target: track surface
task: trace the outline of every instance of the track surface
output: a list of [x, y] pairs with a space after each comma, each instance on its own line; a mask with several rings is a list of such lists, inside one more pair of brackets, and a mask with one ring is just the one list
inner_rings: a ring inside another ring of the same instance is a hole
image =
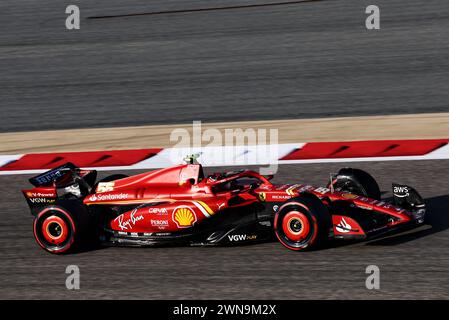
[[[86, 20], [89, 16], [221, 6], [224, 1], [139, 0], [71, 1], [81, 7], [82, 21], [80, 31], [67, 31], [64, 26], [66, 4], [58, 1], [0, 1], [0, 88], [1, 132], [88, 127], [100, 127], [187, 122], [192, 120], [223, 121], [448, 111], [449, 85], [448, 39], [449, 3], [435, 0], [424, 1], [376, 0], [381, 9], [381, 30], [369, 32], [364, 27], [366, 0], [326, 1], [293, 5], [95, 20]], [[384, 240], [298, 254], [287, 250], [277, 243], [231, 248], [172, 248], [150, 249], [111, 248], [62, 257], [45, 254], [34, 242], [31, 229], [31, 218], [18, 190], [27, 186], [25, 176], [0, 176], [1, 211], [0, 216], [0, 298], [181, 298], [185, 299], [262, 298], [304, 299], [315, 298], [449, 298], [448, 256], [449, 234], [447, 161], [416, 162], [363, 163], [357, 166], [370, 170], [382, 182], [398, 181], [416, 186], [428, 199], [430, 228]], [[328, 172], [337, 170], [338, 164], [282, 166], [277, 181], [305, 181], [319, 185], [327, 180]], [[81, 270], [81, 291], [65, 290], [65, 269], [68, 264], [78, 264]], [[365, 290], [365, 266], [377, 264], [381, 270], [381, 291]], [[227, 4], [260, 3], [264, 1], [229, 0]], [[389, 184], [381, 183], [384, 190], [390, 190]]]
[[[363, 0], [332, 0], [290, 5], [93, 20], [86, 18], [91, 16], [223, 6], [224, 2], [217, 0], [200, 1], [162, 0], [95, 1], [87, 0], [69, 2], [80, 6], [82, 19], [80, 31], [66, 31], [65, 26], [65, 2], [46, 0], [0, 1], [0, 106], [2, 118], [0, 132], [88, 127], [99, 127], [188, 122], [192, 120], [221, 121], [429, 112], [449, 111], [449, 63], [447, 56], [449, 49], [449, 2], [438, 0], [419, 1], [376, 0], [381, 10], [381, 30], [368, 32], [365, 28], [365, 8], [373, 1]], [[269, 0], [231, 0], [224, 3], [230, 5], [263, 3]]]
[[[390, 190], [392, 181], [413, 185], [426, 197], [429, 208], [428, 222], [431, 226], [421, 227], [414, 231], [385, 239], [330, 248], [319, 251], [299, 253], [287, 250], [278, 243], [271, 243], [240, 247], [202, 248], [109, 248], [66, 256], [55, 256], [42, 251], [34, 241], [31, 227], [32, 219], [19, 192], [21, 188], [28, 187], [25, 176], [0, 176], [1, 209], [0, 214], [0, 299], [37, 298], [50, 298], [97, 299], [101, 298], [226, 299], [250, 298], [255, 299], [340, 299], [347, 298], [408, 299], [449, 298], [449, 257], [446, 252], [449, 245], [449, 181], [446, 176], [449, 161], [408, 161], [410, 162], [362, 163], [352, 165], [369, 171], [379, 180], [382, 190]], [[302, 181], [318, 185], [324, 184], [330, 172], [336, 172], [342, 164], [323, 164], [319, 165], [283, 165], [275, 179], [277, 183]], [[65, 267], [70, 264], [79, 265], [81, 273], [81, 291], [70, 291], [65, 288]], [[365, 267], [372, 264], [379, 266], [381, 271], [381, 290], [371, 292], [365, 288]]]

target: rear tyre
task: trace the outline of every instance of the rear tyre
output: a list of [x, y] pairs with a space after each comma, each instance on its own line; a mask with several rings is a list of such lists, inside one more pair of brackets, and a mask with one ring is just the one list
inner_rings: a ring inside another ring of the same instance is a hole
[[40, 210], [34, 219], [33, 228], [35, 240], [43, 249], [51, 253], [60, 254], [71, 252], [81, 249], [87, 244], [90, 235], [89, 216], [85, 207], [80, 203], [72, 201], [60, 201], [54, 205], [45, 207]]
[[331, 221], [331, 217], [326, 206], [316, 196], [306, 193], [295, 198], [291, 199], [282, 206], [275, 215], [274, 226], [276, 236], [283, 246], [296, 251], [317, 248], [325, 244], [329, 238], [329, 231], [332, 226]]
[[[347, 168], [341, 168], [336, 177], [333, 181], [333, 186], [336, 191], [340, 191], [347, 192], [361, 196], [368, 197], [373, 199], [380, 200], [381, 198], [381, 194], [380, 189], [377, 182], [371, 175], [364, 171], [359, 169]], [[329, 183], [328, 187], [331, 185]]]

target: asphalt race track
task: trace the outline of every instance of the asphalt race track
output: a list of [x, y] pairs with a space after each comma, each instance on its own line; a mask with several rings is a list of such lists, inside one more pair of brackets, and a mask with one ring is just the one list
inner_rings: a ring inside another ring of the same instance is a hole
[[[415, 186], [426, 199], [428, 207], [428, 225], [397, 235], [373, 241], [333, 247], [324, 250], [298, 253], [287, 250], [278, 242], [236, 247], [204, 248], [199, 247], [163, 248], [106, 248], [72, 255], [60, 256], [51, 255], [41, 250], [35, 242], [32, 233], [32, 218], [19, 190], [27, 186], [27, 176], [0, 176], [0, 191], [3, 209], [0, 213], [0, 298], [14, 299], [21, 298], [48, 298], [99, 299], [103, 298], [196, 299], [341, 299], [345, 298], [356, 299], [410, 299], [449, 298], [449, 257], [447, 253], [449, 245], [449, 181], [445, 174], [448, 170], [449, 161], [409, 161], [405, 162], [362, 163], [350, 164], [369, 171], [379, 180], [382, 190], [389, 191], [393, 181]], [[329, 172], [335, 172], [344, 164], [323, 164], [319, 165], [283, 165], [274, 181], [278, 183], [287, 182], [305, 182], [320, 186], [327, 181]], [[81, 290], [70, 291], [65, 288], [65, 267], [70, 264], [78, 264], [81, 274]], [[365, 267], [373, 264], [380, 268], [380, 290], [369, 291], [365, 287]]]
[[[65, 2], [47, 0], [0, 1], [0, 132], [176, 123], [185, 123], [193, 120], [226, 121], [435, 112], [447, 112], [449, 108], [449, 36], [449, 2], [438, 0], [375, 0], [381, 11], [381, 31], [365, 30], [365, 8], [372, 0], [326, 0], [297, 4], [200, 11], [195, 9], [223, 6], [223, 1], [176, 0], [70, 1], [80, 6], [82, 19], [80, 31], [66, 31], [65, 26]], [[319, 251], [299, 253], [289, 251], [276, 242], [251, 246], [216, 248], [108, 248], [65, 256], [48, 255], [35, 244], [32, 233], [32, 219], [19, 189], [28, 187], [27, 176], [0, 176], [0, 299], [43, 298], [91, 299], [95, 298], [266, 299], [392, 298], [405, 299], [449, 298], [449, 196], [448, 161], [410, 161], [406, 162], [362, 163], [356, 166], [371, 172], [379, 181], [383, 190], [390, 191], [390, 181], [414, 185], [428, 201], [428, 226], [395, 236], [369, 242], [338, 246]], [[281, 166], [276, 182], [303, 182], [320, 185], [343, 164]], [[65, 288], [65, 267], [70, 264], [79, 265], [81, 273], [81, 291], [70, 291]], [[381, 289], [372, 291], [365, 289], [365, 267], [373, 264], [379, 266], [381, 273]], [[179, 10], [187, 11], [101, 19], [87, 17]], [[284, 1], [278, 0], [228, 0], [225, 4], [232, 6]]]
[[[449, 2], [438, 0], [375, 0], [381, 10], [381, 31], [367, 31], [365, 27], [365, 8], [373, 2], [366, 0], [328, 0], [282, 5], [206, 11], [187, 11], [193, 9], [281, 2], [286, 0], [184, 0], [70, 1], [81, 8], [81, 28], [78, 32], [65, 30], [65, 2], [46, 0], [36, 1], [0, 1], [0, 103], [2, 118], [0, 132], [171, 123], [185, 123], [194, 120], [213, 121], [260, 120], [268, 119], [437, 112], [448, 111], [449, 91], [449, 61], [446, 56], [449, 51]], [[87, 19], [95, 16], [167, 11], [188, 10], [184, 12], [102, 19]]]

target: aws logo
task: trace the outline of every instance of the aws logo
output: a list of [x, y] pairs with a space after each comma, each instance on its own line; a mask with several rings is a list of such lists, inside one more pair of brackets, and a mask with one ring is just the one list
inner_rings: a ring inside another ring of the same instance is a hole
[[179, 206], [173, 211], [173, 215], [172, 217], [173, 221], [177, 224], [178, 228], [185, 228], [193, 226], [197, 219], [195, 212], [187, 206]]
[[405, 197], [409, 196], [409, 188], [406, 186], [394, 186], [393, 192], [395, 196], [400, 197]]

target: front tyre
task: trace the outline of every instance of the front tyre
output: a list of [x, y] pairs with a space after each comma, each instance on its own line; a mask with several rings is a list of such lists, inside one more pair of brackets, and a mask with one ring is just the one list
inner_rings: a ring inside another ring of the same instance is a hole
[[302, 250], [316, 248], [324, 244], [328, 239], [331, 226], [331, 217], [325, 205], [315, 196], [311, 194], [301, 194], [301, 195], [286, 202], [278, 211], [275, 216], [274, 223], [274, 227], [276, 236], [281, 243], [283, 245], [289, 249], [297, 251]]
[[[349, 168], [342, 168], [334, 179], [333, 182], [333, 186], [336, 191], [347, 192], [357, 195], [371, 198], [377, 200], [381, 200], [381, 194], [379, 186], [375, 179], [371, 175], [364, 171], [359, 169]], [[331, 184], [328, 184], [329, 189]]]
[[74, 251], [76, 249], [80, 249], [88, 237], [89, 223], [89, 219], [87, 211], [81, 204], [68, 201], [62, 201], [56, 205], [48, 206], [42, 209], [36, 216], [33, 223], [33, 231], [36, 242], [45, 250], [51, 253], [60, 254]]

